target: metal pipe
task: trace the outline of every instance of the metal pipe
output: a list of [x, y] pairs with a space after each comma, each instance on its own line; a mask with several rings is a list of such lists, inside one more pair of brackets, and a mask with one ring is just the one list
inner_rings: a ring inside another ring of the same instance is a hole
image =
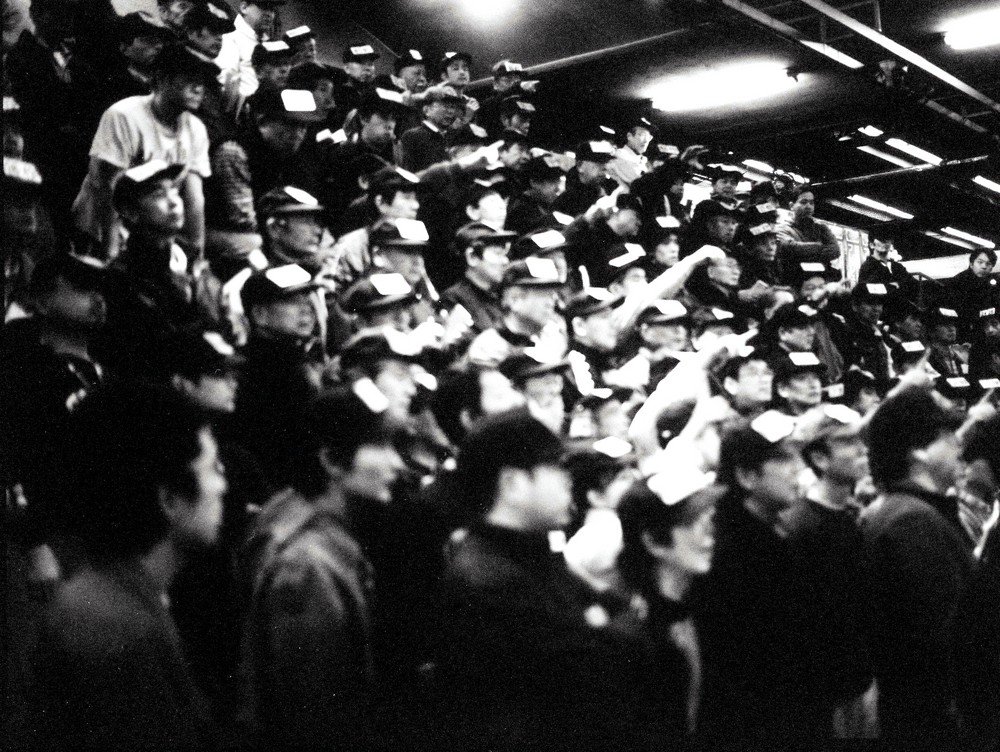
[[853, 185], [902, 175], [929, 172], [935, 172], [941, 170], [972, 165], [989, 160], [989, 155], [981, 155], [968, 158], [945, 161], [937, 165], [927, 164], [891, 170], [859, 176], [823, 182], [813, 183], [815, 188], [827, 188]]

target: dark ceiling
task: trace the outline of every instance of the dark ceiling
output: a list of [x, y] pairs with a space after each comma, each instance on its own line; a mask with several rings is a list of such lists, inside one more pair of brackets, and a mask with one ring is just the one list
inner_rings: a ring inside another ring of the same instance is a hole
[[[733, 160], [754, 159], [803, 175], [820, 186], [820, 197], [838, 202], [857, 193], [914, 215], [900, 244], [906, 257], [950, 255], [962, 249], [922, 234], [950, 225], [1000, 245], [1000, 195], [972, 182], [977, 174], [1000, 184], [1000, 104], [993, 108], [909, 63], [905, 77], [889, 86], [877, 79], [880, 62], [901, 58], [813, 8], [809, 0], [492, 0], [344, 0], [301, 7], [301, 15], [328, 33], [333, 46], [343, 44], [348, 36], [364, 35], [391, 52], [417, 47], [436, 56], [446, 49], [464, 49], [476, 57], [475, 74], [485, 78], [493, 61], [506, 57], [523, 63], [531, 77], [541, 79], [541, 111], [533, 135], [560, 147], [594, 135], [598, 123], [616, 127], [644, 115], [657, 125], [662, 139], [680, 145], [704, 143]], [[945, 46], [942, 33], [948, 23], [968, 13], [1000, 9], [998, 0], [946, 0], [932, 3], [908, 0], [827, 0], [829, 4], [950, 73], [994, 103], [1000, 100], [1000, 46], [960, 52]], [[686, 112], [663, 112], [651, 107], [651, 90], [669, 76], [721, 65], [743, 65], [763, 60], [779, 63], [796, 76], [782, 96]], [[848, 182], [843, 182], [900, 168], [857, 148], [867, 145], [918, 166], [926, 163], [884, 144], [892, 136], [921, 147], [945, 159], [943, 166]], [[870, 227], [882, 221], [821, 202], [818, 215], [853, 226]], [[795, 39], [824, 42], [865, 65], [855, 71], [808, 48]], [[870, 124], [885, 133], [876, 137], [864, 136], [857, 129]], [[948, 163], [988, 156], [986, 160], [954, 165]]]

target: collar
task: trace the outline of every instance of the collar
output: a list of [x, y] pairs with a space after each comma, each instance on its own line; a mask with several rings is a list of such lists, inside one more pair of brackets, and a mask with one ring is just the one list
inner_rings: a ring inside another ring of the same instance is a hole
[[539, 562], [549, 561], [555, 557], [551, 550], [547, 533], [529, 532], [493, 525], [482, 521], [472, 526], [470, 531], [495, 546], [517, 559]]
[[929, 490], [909, 480], [904, 480], [889, 487], [886, 493], [897, 493], [912, 496], [928, 504], [937, 511], [949, 521], [958, 524], [958, 515], [957, 498], [949, 497], [934, 491]]
[[234, 22], [234, 32], [248, 38], [256, 42], [261, 42], [260, 38], [257, 33], [245, 20], [242, 15], [238, 15]]

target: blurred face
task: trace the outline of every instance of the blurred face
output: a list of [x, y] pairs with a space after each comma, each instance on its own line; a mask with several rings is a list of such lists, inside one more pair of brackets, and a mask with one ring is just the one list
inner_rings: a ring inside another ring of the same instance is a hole
[[605, 177], [606, 173], [605, 165], [596, 162], [584, 160], [577, 163], [577, 167], [578, 175], [581, 182], [586, 185], [596, 183]]
[[374, 59], [368, 59], [360, 61], [345, 63], [343, 67], [348, 76], [362, 84], [370, 84], [375, 80], [376, 74], [376, 63]]
[[404, 466], [401, 457], [390, 444], [368, 444], [360, 446], [355, 453], [351, 467], [344, 480], [344, 488], [351, 496], [387, 504], [392, 500], [392, 488]]
[[800, 287], [800, 294], [803, 300], [815, 303], [826, 297], [825, 279], [821, 277], [812, 277], [805, 280]]
[[294, 49], [293, 66], [308, 62], [315, 62], [317, 55], [317, 46], [315, 38], [310, 38], [296, 43]]
[[530, 528], [539, 531], [557, 530], [569, 524], [572, 503], [570, 475], [562, 468], [557, 466], [542, 465], [534, 468], [529, 472], [531, 504], [527, 505], [531, 513]]
[[766, 460], [757, 471], [751, 471], [754, 481], [752, 491], [753, 496], [773, 509], [782, 509], [792, 505], [797, 500], [798, 492], [798, 476], [803, 467], [803, 463], [798, 456], [789, 453], [782, 457]]
[[516, 287], [511, 289], [509, 299], [511, 311], [520, 319], [539, 329], [543, 327], [555, 318], [556, 303], [558, 294], [556, 290], [548, 288]]
[[625, 272], [621, 278], [610, 286], [610, 289], [617, 294], [626, 295], [645, 288], [647, 284], [647, 278], [645, 269], [634, 267]]
[[107, 308], [103, 295], [98, 291], [79, 286], [63, 277], [58, 277], [53, 290], [39, 303], [46, 320], [54, 323], [63, 328], [85, 331], [96, 331], [105, 324]]
[[981, 253], [974, 258], [970, 265], [974, 275], [980, 278], [988, 276], [992, 270], [993, 264], [988, 254], [984, 253]]
[[407, 91], [414, 93], [419, 93], [424, 91], [427, 87], [428, 83], [426, 71], [426, 66], [422, 65], [412, 65], [401, 69], [398, 75], [403, 81]]
[[158, 12], [161, 19], [167, 27], [180, 27], [186, 14], [195, 4], [190, 0], [174, 0], [171, 2], [158, 3]]
[[240, 12], [246, 22], [258, 34], [270, 32], [276, 17], [276, 9], [272, 6], [263, 6], [248, 2], [242, 2], [240, 6]]
[[509, 168], [518, 169], [524, 165], [530, 158], [530, 154], [527, 148], [519, 143], [513, 143], [509, 148], [500, 150], [499, 154], [500, 160], [504, 166]]
[[502, 74], [494, 77], [494, 91], [501, 93], [507, 92], [516, 87], [520, 84], [521, 78], [519, 75]]
[[738, 224], [738, 220], [731, 216], [727, 215], [718, 215], [707, 220], [706, 227], [707, 234], [710, 240], [722, 245], [727, 245], [733, 240]]
[[982, 331], [985, 336], [992, 339], [996, 339], [1000, 338], [1000, 318], [988, 317], [982, 322]]
[[208, 411], [227, 414], [234, 412], [238, 381], [235, 372], [227, 372], [221, 375], [213, 374], [205, 374], [194, 380], [183, 378], [182, 383], [182, 390], [195, 404]]
[[255, 68], [260, 85], [276, 89], [284, 88], [288, 78], [291, 68], [290, 61], [278, 64], [270, 63], [264, 63], [257, 66]]
[[221, 50], [223, 34], [214, 32], [206, 28], [198, 30], [192, 30], [187, 32], [187, 41], [188, 45], [207, 57], [216, 58]]
[[860, 390], [854, 403], [851, 407], [861, 415], [865, 415], [880, 404], [881, 399], [877, 391], [874, 387], [865, 387]]
[[412, 288], [421, 283], [425, 275], [425, 268], [423, 256], [418, 253], [411, 253], [393, 248], [378, 249], [377, 254], [382, 266], [391, 271], [397, 272], [403, 276]]
[[303, 261], [310, 265], [316, 263], [316, 257], [318, 253], [323, 230], [318, 214], [312, 213], [286, 215], [278, 218], [268, 224], [272, 239], [278, 251], [293, 259]]
[[962, 464], [960, 460], [961, 454], [961, 444], [952, 430], [943, 433], [933, 442], [923, 450], [915, 453], [920, 464], [931, 477], [939, 493], [944, 493], [956, 483]]
[[765, 234], [754, 240], [752, 251], [755, 256], [762, 261], [770, 263], [776, 260], [778, 247], [776, 235], [770, 234]]
[[725, 388], [732, 396], [739, 407], [747, 408], [765, 404], [772, 400], [773, 372], [764, 360], [752, 360], [743, 364], [738, 371], [736, 379], [730, 378], [725, 379]]
[[199, 75], [185, 74], [170, 75], [156, 84], [156, 90], [162, 101], [169, 106], [178, 110], [193, 112], [200, 108], [204, 98], [205, 86], [204, 80]]
[[889, 255], [893, 248], [893, 245], [891, 241], [884, 241], [875, 239], [870, 241], [870, 249], [872, 256], [880, 260], [888, 260]]
[[932, 330], [932, 338], [936, 343], [948, 345], [957, 343], [957, 327], [953, 324], [936, 324]]
[[317, 317], [316, 310], [308, 294], [304, 293], [262, 305], [254, 306], [253, 311], [253, 317], [256, 323], [268, 330], [277, 333], [299, 338], [307, 338], [312, 336], [317, 324]]
[[806, 372], [793, 375], [777, 387], [778, 394], [790, 404], [793, 408], [800, 409], [812, 407], [819, 404], [822, 399], [822, 383], [819, 375], [811, 372]]
[[806, 352], [811, 350], [815, 341], [816, 332], [814, 326], [807, 326], [805, 327], [793, 327], [791, 328], [781, 327], [778, 334], [780, 342], [793, 351], [802, 352]]
[[495, 414], [518, 407], [524, 404], [524, 396], [514, 389], [509, 379], [498, 371], [494, 370], [483, 370], [480, 374], [479, 380], [480, 386], [480, 410], [483, 415]]
[[565, 415], [565, 404], [563, 399], [564, 377], [559, 373], [551, 373], [527, 379], [524, 384], [523, 391], [532, 415], [555, 433], [561, 433]]
[[375, 328], [390, 327], [402, 332], [410, 331], [414, 325], [414, 315], [412, 306], [408, 305], [370, 313], [363, 317], [365, 327]]
[[504, 120], [506, 127], [523, 135], [529, 135], [531, 124], [531, 115], [517, 111]]
[[[148, 68], [162, 49], [164, 45], [164, 40], [158, 37], [138, 36], [128, 45], [122, 45], [122, 53], [129, 62], [141, 68]], [[213, 57], [219, 53], [215, 52]]]
[[396, 123], [396, 119], [391, 116], [379, 113], [373, 113], [369, 119], [362, 121], [361, 139], [366, 143], [378, 145], [385, 145], [391, 143], [394, 139]]
[[223, 508], [223, 497], [228, 488], [224, 473], [224, 468], [219, 458], [217, 444], [209, 428], [203, 428], [199, 434], [200, 454], [188, 465], [195, 481], [196, 495], [181, 506], [181, 514], [174, 520], [173, 533], [177, 541], [185, 547], [202, 548], [211, 546], [216, 542], [222, 522]]
[[655, 248], [654, 255], [656, 261], [666, 267], [669, 268], [675, 265], [679, 259], [679, 243], [676, 235], [671, 235], [665, 240], [660, 242]]
[[689, 335], [688, 328], [682, 324], [664, 323], [662, 324], [645, 324], [641, 326], [640, 334], [645, 343], [656, 349], [665, 349], [673, 351], [684, 351], [689, 349]]
[[321, 112], [327, 113], [335, 107], [334, 86], [333, 82], [328, 79], [322, 79], [317, 81], [312, 91], [317, 108]]
[[546, 204], [551, 204], [563, 192], [564, 186], [564, 178], [561, 177], [550, 180], [539, 181], [531, 180], [531, 189], [542, 202]]
[[481, 198], [474, 208], [470, 208], [469, 214], [471, 219], [482, 222], [496, 229], [502, 229], [506, 221], [508, 204], [508, 200], [497, 193], [488, 193]]
[[450, 62], [446, 68], [443, 75], [443, 79], [445, 83], [461, 87], [467, 86], [471, 79], [471, 73], [469, 63], [463, 59], [457, 59]]
[[464, 111], [464, 105], [446, 101], [436, 101], [424, 106], [424, 112], [426, 119], [439, 128], [446, 130], [450, 128], [456, 120]]
[[157, 187], [137, 200], [134, 205], [123, 210], [123, 215], [131, 220], [135, 225], [143, 228], [147, 233], [167, 235], [175, 235], [183, 229], [185, 219], [183, 202], [176, 184], [168, 180], [162, 180]]
[[375, 201], [376, 207], [383, 217], [394, 219], [416, 219], [420, 204], [415, 191], [396, 191], [388, 203], [384, 201], [381, 197], [377, 197]]
[[734, 288], [738, 286], [741, 272], [741, 268], [739, 262], [734, 258], [730, 257], [726, 257], [721, 259], [713, 260], [710, 264], [707, 271], [710, 280], [726, 287]]
[[484, 247], [480, 256], [471, 258], [471, 267], [476, 269], [482, 277], [494, 287], [499, 284], [509, 263], [509, 246], [505, 245], [499, 246], [494, 245]]
[[735, 176], [730, 176], [726, 175], [713, 182], [713, 190], [716, 194], [728, 199], [735, 198], [737, 186], [739, 182], [739, 178]]
[[289, 156], [297, 152], [303, 143], [308, 127], [303, 123], [280, 120], [267, 120], [260, 123], [259, 128], [263, 140], [278, 153]]
[[923, 323], [917, 315], [911, 314], [906, 317], [897, 323], [897, 329], [901, 337], [905, 341], [919, 340], [923, 337], [924, 331]]
[[627, 144], [635, 153], [640, 155], [644, 154], [652, 140], [651, 132], [648, 129], [639, 127], [630, 131], [626, 138]]
[[828, 463], [823, 475], [833, 482], [853, 488], [856, 483], [868, 475], [869, 470], [868, 465], [867, 447], [859, 437], [848, 439], [833, 439], [827, 442], [826, 462]]
[[389, 401], [388, 415], [395, 421], [401, 423], [409, 419], [412, 400], [416, 393], [417, 389], [410, 364], [404, 361], [388, 360], [382, 364], [381, 369], [374, 381]]
[[612, 351], [617, 343], [618, 331], [614, 318], [614, 309], [604, 309], [584, 318], [578, 317], [573, 320], [573, 327], [576, 338], [582, 343], [606, 352]]
[[[594, 412], [594, 417], [598, 435], [602, 437], [613, 436], [624, 440], [628, 440], [629, 427], [631, 422], [623, 404], [617, 400], [610, 400], [597, 408]], [[634, 473], [624, 473], [620, 482], [620, 487], [615, 489], [614, 499], [616, 507], [621, 496], [628, 487], [629, 483], [634, 479]], [[610, 492], [610, 487], [606, 493]]]
[[813, 193], [807, 191], [800, 194], [791, 207], [795, 220], [811, 218], [815, 210], [815, 198]]
[[610, 223], [615, 232], [621, 237], [631, 238], [637, 235], [641, 227], [641, 221], [636, 211], [632, 209], [621, 209], [614, 214]]
[[878, 323], [881, 318], [883, 310], [883, 304], [876, 302], [854, 302], [853, 308], [858, 317], [862, 322], [873, 326]]
[[715, 544], [714, 508], [707, 508], [698, 518], [688, 525], [677, 525], [671, 532], [671, 546], [663, 550], [659, 558], [674, 569], [694, 575], [702, 575], [710, 570]]

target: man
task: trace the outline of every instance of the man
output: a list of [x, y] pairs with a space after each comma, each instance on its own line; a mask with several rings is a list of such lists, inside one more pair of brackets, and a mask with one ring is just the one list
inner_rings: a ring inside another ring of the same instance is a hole
[[503, 102], [506, 98], [524, 93], [533, 93], [538, 81], [523, 81], [523, 68], [521, 64], [507, 60], [501, 60], [492, 66], [493, 83], [492, 90], [489, 96], [482, 101], [477, 115], [479, 121], [491, 135], [498, 134], [502, 131], [500, 120], [500, 110]]
[[889, 357], [889, 347], [879, 326], [887, 296], [887, 288], [881, 284], [867, 283], [855, 285], [850, 294], [850, 310], [843, 315], [832, 314], [828, 322], [831, 328], [831, 336], [836, 347], [843, 356], [846, 363], [857, 366], [873, 374], [883, 390], [893, 374]]
[[[615, 309], [625, 301], [622, 297], [614, 295], [604, 288], [591, 287], [574, 294], [566, 304], [565, 313], [571, 349], [570, 358], [576, 365], [573, 373], [576, 386], [582, 395], [589, 394], [594, 388], [606, 386], [605, 376], [620, 366], [615, 353], [621, 331], [615, 317]], [[648, 372], [643, 379], [640, 375], [643, 386], [648, 379]]]
[[225, 104], [225, 111], [235, 117], [245, 100], [257, 91], [258, 83], [251, 60], [255, 47], [270, 38], [277, 15], [277, 9], [285, 4], [286, 0], [243, 0], [240, 4], [240, 12], [235, 21], [235, 29], [224, 35], [222, 47], [215, 62], [221, 71], [218, 76], [223, 89], [223, 100]]
[[875, 228], [868, 235], [869, 256], [862, 264], [858, 273], [858, 283], [882, 283], [890, 289], [889, 305], [893, 306], [900, 302], [905, 301], [916, 304], [918, 300], [919, 290], [919, 283], [900, 262], [892, 258], [895, 251], [892, 234], [888, 231]]
[[740, 169], [731, 165], [718, 165], [709, 169], [709, 178], [711, 182], [711, 190], [710, 199], [715, 200], [730, 209], [740, 209], [740, 203], [736, 196], [737, 186], [744, 176]]
[[958, 339], [959, 315], [955, 310], [947, 308], [933, 308], [925, 316], [928, 347], [930, 351], [927, 363], [945, 379], [962, 376], [968, 372], [968, 363], [960, 355], [957, 347]]
[[[451, 367], [442, 374], [431, 404], [437, 422], [453, 444], [457, 446], [461, 444], [468, 432], [479, 419], [520, 407], [524, 404], [524, 398], [513, 386], [508, 378], [495, 368], [471, 364], [466, 367]], [[442, 498], [442, 502], [458, 507], [455, 511], [461, 519], [461, 525], [467, 524], [470, 511], [462, 507], [458, 498]]]
[[770, 364], [774, 372], [774, 391], [775, 401], [781, 411], [793, 416], [801, 416], [819, 405], [823, 400], [823, 381], [826, 369], [813, 352], [790, 352], [785, 358], [773, 360]]
[[292, 64], [293, 53], [288, 44], [282, 41], [270, 41], [260, 43], [255, 47], [251, 56], [251, 61], [258, 84], [256, 91], [244, 100], [236, 114], [236, 120], [239, 124], [245, 120], [253, 121], [257, 101], [266, 92], [280, 91], [286, 87]]
[[640, 207], [633, 197], [623, 193], [617, 199], [614, 206], [604, 210], [592, 210], [581, 216], [566, 228], [568, 265], [575, 271], [581, 266], [585, 267], [592, 286], [608, 286], [615, 268], [609, 263], [621, 255], [622, 243], [629, 243], [640, 233]]
[[352, 331], [357, 332], [388, 327], [404, 333], [411, 331], [414, 326], [414, 306], [418, 301], [418, 297], [402, 275], [394, 272], [375, 273], [360, 279], [344, 291], [339, 301], [340, 306], [344, 312], [352, 316]]
[[599, 627], [591, 626], [585, 614], [590, 604], [578, 594], [561, 556], [550, 549], [548, 533], [568, 525], [571, 501], [569, 476], [559, 465], [563, 442], [525, 411], [514, 411], [485, 418], [466, 438], [457, 459], [462, 493], [478, 518], [454, 545], [442, 583], [441, 632], [438, 666], [444, 695], [436, 716], [443, 733], [442, 747], [521, 749], [527, 747], [553, 748], [577, 744], [603, 747], [613, 743], [620, 731], [606, 709], [617, 706], [605, 690], [611, 680], [609, 634]]
[[579, 145], [576, 150], [576, 167], [567, 175], [566, 189], [554, 202], [553, 209], [573, 217], [580, 216], [605, 194], [603, 183], [607, 176], [607, 165], [614, 157], [614, 148], [611, 143], [602, 141], [588, 141]]
[[498, 290], [509, 262], [510, 242], [516, 238], [515, 233], [499, 232], [484, 224], [473, 222], [459, 229], [456, 235], [456, 247], [461, 248], [465, 261], [465, 276], [442, 293], [442, 302], [453, 311], [458, 305], [465, 310], [472, 319], [471, 331], [476, 334], [501, 324], [503, 315], [498, 294]]
[[[234, 21], [227, 6], [224, 8], [211, 2], [205, 2], [194, 7], [184, 16], [182, 34], [182, 39], [187, 48], [208, 62], [215, 61], [221, 50], [224, 36], [234, 30]], [[201, 106], [196, 113], [206, 126], [212, 148], [232, 136], [235, 126], [233, 113], [226, 112], [222, 88], [218, 82], [206, 82], [205, 94]]]
[[793, 193], [792, 218], [790, 222], [778, 224], [779, 257], [786, 265], [804, 262], [828, 262], [839, 258], [841, 254], [839, 244], [828, 227], [815, 221], [813, 217], [816, 201], [814, 192], [809, 185], [797, 187]]
[[422, 170], [433, 164], [448, 161], [447, 142], [446, 135], [465, 107], [464, 100], [453, 86], [436, 86], [426, 92], [423, 101], [422, 109], [425, 118], [421, 124], [404, 132], [400, 139], [398, 164], [405, 169], [414, 172]]
[[44, 739], [47, 747], [200, 749], [212, 744], [212, 727], [168, 609], [167, 590], [189, 553], [215, 544], [222, 517], [222, 497], [227, 488], [215, 442], [202, 414], [182, 401], [148, 389], [119, 389], [88, 398], [75, 416], [73, 433], [77, 450], [74, 518], [91, 558], [60, 590], [47, 612], [39, 647], [36, 742]]
[[734, 357], [728, 360], [720, 371], [723, 386], [735, 410], [746, 418], [752, 419], [764, 411], [771, 402], [774, 374], [763, 353], [755, 350], [747, 355]]
[[264, 253], [272, 265], [298, 264], [314, 275], [321, 271], [320, 243], [323, 232], [323, 216], [326, 209], [310, 194], [293, 186], [285, 186], [268, 191], [258, 202], [258, 212], [264, 225]]
[[539, 156], [530, 159], [522, 170], [528, 186], [522, 193], [513, 195], [508, 206], [506, 228], [519, 234], [523, 235], [543, 227], [551, 227], [558, 224], [552, 212], [554, 202], [564, 189], [565, 179], [563, 169], [543, 156]]
[[648, 170], [645, 153], [653, 139], [650, 127], [647, 123], [641, 122], [634, 125], [627, 131], [625, 144], [616, 151], [614, 158], [607, 164], [607, 171], [610, 177], [616, 180], [620, 186], [627, 187], [637, 178]]
[[153, 94], [128, 98], [113, 105], [104, 113], [90, 149], [90, 169], [74, 202], [73, 211], [79, 230], [91, 238], [104, 256], [111, 258], [117, 253], [120, 241], [120, 221], [111, 200], [111, 188], [123, 171], [154, 159], [181, 166], [183, 171], [181, 189], [184, 211], [184, 234], [191, 246], [199, 251], [204, 247], [205, 228], [203, 183], [211, 174], [208, 152], [208, 136], [205, 126], [193, 113], [201, 106], [207, 82], [213, 80], [217, 69], [180, 45], [169, 45], [155, 58]]
[[306, 406], [301, 416], [308, 426], [291, 488], [274, 497], [264, 508], [247, 545], [246, 577], [251, 593], [242, 651], [245, 682], [241, 689], [241, 716], [253, 744], [308, 747], [346, 744], [355, 749], [367, 748], [375, 738], [374, 708], [379, 697], [375, 650], [375, 573], [367, 551], [365, 522], [391, 498], [391, 486], [402, 468], [386, 418], [385, 398], [369, 380], [324, 392]]
[[536, 110], [534, 105], [518, 96], [504, 98], [501, 104], [500, 111], [500, 122], [504, 131], [513, 131], [527, 137], [530, 131], [532, 119]]
[[374, 90], [376, 78], [376, 62], [381, 56], [370, 44], [353, 41], [342, 52], [343, 70], [344, 75], [337, 78], [334, 98], [337, 104], [335, 120], [343, 123], [349, 113], [357, 107], [363, 96]]
[[962, 418], [942, 408], [928, 390], [908, 388], [883, 402], [867, 425], [870, 473], [882, 495], [862, 513], [860, 523], [872, 569], [871, 611], [875, 675], [879, 690], [879, 722], [884, 742], [893, 750], [958, 750], [959, 732], [954, 706], [958, 690], [954, 652], [956, 611], [961, 593], [971, 574], [973, 565], [969, 543], [960, 530], [954, 499], [944, 497], [956, 481], [961, 445], [955, 434]]
[[740, 219], [739, 213], [711, 199], [706, 199], [696, 206], [690, 224], [682, 238], [680, 253], [681, 258], [687, 257], [704, 245], [713, 245], [731, 252]]
[[309, 63], [316, 63], [317, 51], [316, 34], [308, 25], [301, 25], [284, 32], [283, 41], [293, 49], [293, 67]]
[[459, 95], [463, 95], [465, 89], [471, 81], [471, 74], [472, 58], [470, 53], [449, 51], [444, 53], [440, 63], [440, 80], [446, 86], [454, 88]]

